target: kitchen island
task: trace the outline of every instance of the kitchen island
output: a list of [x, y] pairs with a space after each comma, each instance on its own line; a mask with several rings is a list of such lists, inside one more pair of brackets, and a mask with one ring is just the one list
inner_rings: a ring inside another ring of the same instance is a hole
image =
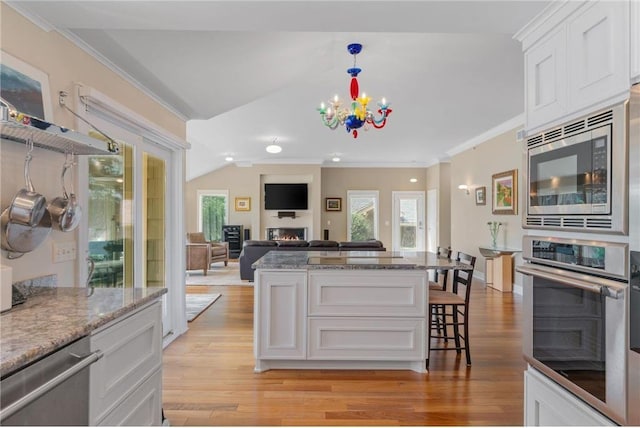
[[423, 252], [294, 252], [272, 251], [252, 265], [256, 270], [254, 301], [254, 350], [256, 361], [255, 371], [260, 372], [271, 369], [407, 369], [426, 373], [427, 339], [429, 323], [428, 306], [428, 271], [438, 269], [471, 269], [471, 266]]

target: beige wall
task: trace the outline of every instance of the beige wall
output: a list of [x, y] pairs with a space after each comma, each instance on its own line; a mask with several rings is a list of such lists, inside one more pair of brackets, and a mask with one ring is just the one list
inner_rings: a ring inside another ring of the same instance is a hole
[[[307, 227], [307, 239], [321, 239], [322, 233], [320, 228], [321, 194], [322, 179], [319, 165], [259, 165], [251, 167], [238, 167], [234, 165], [230, 165], [194, 179], [186, 183], [185, 190], [186, 210], [185, 214], [187, 231], [198, 231], [197, 216], [197, 198], [198, 190], [227, 190], [229, 194], [229, 224], [243, 225], [245, 229], [250, 227], [252, 239], [265, 239], [265, 231], [267, 227]], [[296, 219], [286, 218], [278, 219], [274, 211], [263, 211], [263, 184], [267, 182], [273, 183], [298, 182], [305, 182], [309, 184], [309, 209], [305, 211], [296, 210]], [[251, 197], [251, 212], [239, 212], [234, 210], [234, 202], [236, 197]]]
[[[521, 224], [521, 215], [523, 195], [522, 164], [522, 144], [515, 141], [518, 128], [502, 134], [454, 156], [451, 161], [451, 238], [453, 251], [462, 251], [477, 256], [476, 271], [483, 275], [485, 271], [485, 260], [479, 253], [478, 246], [492, 244], [487, 222], [498, 221], [503, 223], [498, 238], [498, 245], [512, 248], [521, 249], [523, 230]], [[491, 193], [492, 175], [513, 169], [518, 169], [518, 206], [517, 215], [493, 215], [491, 208]], [[474, 187], [487, 186], [486, 205], [475, 205]], [[466, 184], [472, 188], [469, 195], [457, 188], [461, 184]], [[518, 273], [514, 282], [521, 285], [521, 277]], [[515, 262], [521, 262], [518, 255]]]
[[[329, 239], [339, 241], [347, 241], [347, 203], [346, 199], [348, 190], [378, 190], [380, 207], [379, 218], [379, 238], [388, 250], [392, 250], [392, 191], [425, 191], [426, 185], [426, 169], [422, 168], [323, 168], [322, 173], [322, 200], [327, 197], [337, 197], [342, 198], [342, 212], [322, 212], [322, 229], [329, 229]], [[417, 178], [417, 183], [411, 183], [409, 178]]]
[[[105, 94], [113, 100], [134, 111], [178, 137], [185, 138], [186, 132], [185, 122], [164, 108], [66, 39], [54, 31], [46, 32], [33, 24], [4, 3], [0, 1], [0, 47], [3, 51], [48, 74], [50, 90], [49, 96], [53, 107], [53, 118], [49, 120], [64, 127], [76, 128], [74, 116], [57, 105], [58, 91], [70, 91], [74, 83], [80, 82]], [[85, 258], [79, 255], [76, 262], [52, 263], [52, 242], [77, 240], [77, 232], [65, 233], [54, 231], [40, 247], [16, 260], [8, 260], [4, 251], [0, 263], [13, 267], [13, 280], [21, 280], [48, 274], [57, 274], [59, 285], [77, 285], [76, 273], [78, 264]], [[0, 145], [0, 206], [3, 210], [10, 204], [15, 194], [24, 184], [22, 178], [22, 166], [25, 152], [24, 145], [3, 141]], [[63, 161], [63, 155], [42, 149], [35, 149], [32, 172], [32, 179], [37, 190], [50, 200], [61, 194], [59, 177]], [[67, 98], [71, 107], [81, 112], [73, 103], [73, 96]], [[83, 191], [76, 188], [76, 193]]]
[[[230, 224], [239, 224], [252, 229], [251, 235], [253, 239], [264, 239], [265, 228], [278, 226], [309, 227], [308, 239], [323, 239], [323, 229], [329, 229], [329, 239], [338, 241], [347, 240], [346, 199], [347, 190], [378, 190], [380, 194], [380, 239], [387, 248], [391, 248], [392, 198], [392, 191], [425, 191], [426, 170], [422, 168], [323, 168], [319, 166], [299, 165], [259, 165], [251, 167], [238, 167], [231, 165], [187, 182], [186, 189], [186, 207], [187, 231], [197, 231], [197, 190], [228, 190], [230, 198]], [[277, 219], [274, 213], [262, 211], [262, 185], [267, 180], [274, 182], [310, 182], [310, 210], [297, 212], [301, 217], [294, 219]], [[235, 212], [233, 205], [234, 198], [240, 196], [250, 196], [252, 203], [252, 212]], [[339, 197], [343, 200], [342, 212], [325, 212], [323, 199], [327, 197]], [[408, 182], [411, 177], [418, 178], [417, 184]], [[258, 229], [261, 236], [255, 235]]]
[[437, 215], [438, 215], [435, 234], [436, 234], [436, 246], [447, 247], [451, 245], [451, 167], [450, 163], [440, 163], [427, 168], [427, 191], [437, 190], [437, 205], [438, 203]]

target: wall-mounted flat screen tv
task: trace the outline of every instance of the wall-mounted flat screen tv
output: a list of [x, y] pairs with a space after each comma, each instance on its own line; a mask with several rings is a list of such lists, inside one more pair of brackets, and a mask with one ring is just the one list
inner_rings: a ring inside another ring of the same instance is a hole
[[307, 183], [265, 183], [265, 210], [308, 210], [308, 188]]

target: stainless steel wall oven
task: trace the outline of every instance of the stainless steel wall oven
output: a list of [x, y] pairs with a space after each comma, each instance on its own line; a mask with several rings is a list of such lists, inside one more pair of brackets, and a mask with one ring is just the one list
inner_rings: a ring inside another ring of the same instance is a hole
[[628, 102], [530, 137], [526, 141], [527, 148], [526, 171], [528, 191], [526, 212], [523, 216], [523, 227], [528, 228], [627, 234], [627, 192]]
[[523, 257], [528, 262], [516, 269], [525, 275], [523, 300], [524, 304], [523, 349], [525, 361], [585, 401], [617, 423], [625, 424], [627, 420], [627, 358], [628, 256], [628, 244], [621, 243], [524, 236]]

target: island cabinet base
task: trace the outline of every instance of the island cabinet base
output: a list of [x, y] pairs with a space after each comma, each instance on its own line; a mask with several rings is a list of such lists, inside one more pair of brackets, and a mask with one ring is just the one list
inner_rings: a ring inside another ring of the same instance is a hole
[[425, 270], [383, 270], [349, 269], [295, 270], [260, 270], [256, 271], [254, 346], [257, 372], [278, 368], [331, 369], [405, 369], [426, 372], [427, 299], [427, 275]]

